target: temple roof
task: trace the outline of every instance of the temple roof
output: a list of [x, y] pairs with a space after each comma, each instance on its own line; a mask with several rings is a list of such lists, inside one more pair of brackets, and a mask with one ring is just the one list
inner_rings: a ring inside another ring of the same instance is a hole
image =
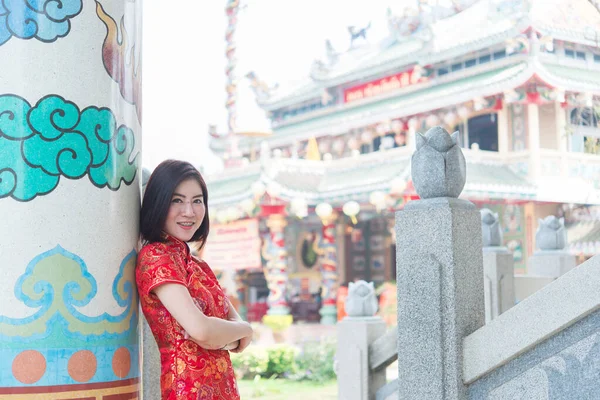
[[[588, 0], [479, 0], [463, 11], [449, 17], [427, 24], [424, 19], [420, 23], [421, 27], [410, 35], [397, 37], [388, 37], [379, 42], [359, 45], [337, 54], [333, 62], [321, 63], [322, 67], [316, 67], [304, 81], [287, 89], [283, 87], [269, 98], [261, 100], [260, 105], [267, 110], [272, 110], [321, 96], [323, 89], [353, 81], [362, 80], [416, 64], [425, 65], [447, 60], [500, 43], [517, 36], [529, 28], [556, 39], [598, 47], [600, 27], [600, 14]], [[398, 19], [401, 26], [410, 22], [405, 16]]]
[[[212, 176], [207, 181], [210, 197], [210, 205], [219, 208], [236, 204], [245, 199], [253, 197], [252, 185], [259, 181], [266, 185], [277, 183], [281, 189], [280, 198], [287, 201], [297, 197], [304, 198], [310, 206], [326, 201], [336, 205], [351, 200], [367, 203], [371, 192], [379, 190], [388, 193], [392, 190], [392, 181], [401, 180], [407, 184], [410, 177], [410, 151], [404, 147], [382, 152], [370, 153], [359, 156], [329, 161], [316, 161], [297, 159], [274, 158], [251, 164], [242, 175], [234, 175], [230, 172], [223, 176]], [[535, 186], [508, 166], [497, 162], [484, 161], [477, 157], [467, 157], [467, 182], [462, 195], [467, 198], [506, 199], [519, 199], [526, 200], [535, 198]]]
[[[467, 102], [476, 97], [492, 96], [523, 85], [534, 79], [566, 91], [583, 92], [600, 95], [600, 71], [581, 68], [573, 64], [559, 64], [555, 59], [542, 55], [533, 59], [525, 54], [509, 57], [492, 65], [487, 64], [440, 77], [395, 91], [387, 95], [314, 111], [304, 116], [297, 117], [283, 125], [274, 127], [277, 133], [265, 139], [272, 147], [290, 144], [292, 139], [303, 140], [316, 136], [341, 134], [355, 128], [377, 123], [387, 119], [405, 117]], [[210, 147], [217, 152], [222, 152], [226, 145], [225, 139], [211, 140]], [[250, 143], [249, 139], [242, 137], [238, 143], [243, 150]]]

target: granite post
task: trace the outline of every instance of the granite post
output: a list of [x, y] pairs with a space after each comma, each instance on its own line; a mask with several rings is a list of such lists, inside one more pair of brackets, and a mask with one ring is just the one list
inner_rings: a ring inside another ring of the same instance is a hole
[[386, 384], [385, 368], [379, 371], [370, 371], [369, 362], [369, 346], [377, 339], [385, 333], [386, 329], [385, 321], [380, 317], [374, 315], [377, 310], [377, 303], [371, 300], [376, 299], [372, 285], [362, 281], [349, 283], [349, 292], [345, 305], [348, 316], [337, 324], [337, 337], [336, 370], [338, 386], [338, 398], [346, 400], [358, 400], [375, 399], [376, 391]]
[[512, 254], [507, 248], [502, 246], [502, 231], [497, 213], [494, 213], [490, 210], [485, 208], [481, 210], [481, 218], [483, 253], [484, 287], [486, 324], [513, 306], [515, 302], [514, 267], [514, 259]]
[[457, 199], [466, 181], [466, 163], [457, 141], [457, 134], [450, 135], [440, 127], [434, 127], [424, 135], [416, 134], [417, 149], [412, 158], [412, 177], [415, 188], [422, 199], [408, 203], [404, 210], [396, 213], [398, 312], [398, 399], [406, 400], [465, 399], [467, 391], [462, 379], [462, 339], [485, 324], [484, 304], [480, 213], [472, 203]]
[[572, 269], [576, 267], [576, 257], [568, 252], [565, 248], [567, 244], [566, 232], [564, 226], [564, 218], [559, 219], [552, 215], [539, 220], [539, 226], [536, 232], [536, 244], [539, 250], [534, 253], [529, 259], [529, 275], [542, 277], [557, 278]]

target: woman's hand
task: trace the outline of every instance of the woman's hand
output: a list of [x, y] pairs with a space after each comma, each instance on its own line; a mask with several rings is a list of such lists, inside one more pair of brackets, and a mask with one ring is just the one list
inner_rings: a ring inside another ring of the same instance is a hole
[[250, 344], [252, 340], [252, 336], [246, 336], [248, 337], [241, 338], [237, 347], [231, 350], [229, 350], [233, 353], [240, 353], [244, 351]]

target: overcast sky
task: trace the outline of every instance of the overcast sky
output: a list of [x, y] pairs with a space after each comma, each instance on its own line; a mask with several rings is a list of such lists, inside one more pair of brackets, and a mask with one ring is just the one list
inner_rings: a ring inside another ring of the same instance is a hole
[[[225, 89], [225, 43], [224, 34], [227, 22], [224, 9], [225, 1], [214, 0], [206, 1], [181, 0], [175, 3], [144, 2], [143, 74], [144, 96], [143, 145], [143, 165], [151, 169], [164, 159], [175, 158], [187, 160], [211, 173], [220, 169], [220, 161], [209, 151], [207, 129], [209, 124], [217, 124], [221, 132], [226, 130]], [[345, 50], [349, 44], [348, 25], [363, 26], [371, 22], [369, 34], [371, 41], [382, 38], [387, 32], [385, 13], [389, 4], [399, 15], [404, 5], [415, 4], [417, 0], [301, 0], [241, 0], [243, 9], [238, 14], [237, 42], [238, 110], [238, 127], [242, 130], [268, 130], [270, 125], [256, 104], [247, 79], [242, 77], [250, 70], [255, 71], [260, 79], [272, 84], [298, 80], [307, 76], [313, 60], [325, 56], [325, 39], [330, 39], [337, 50]], [[174, 4], [186, 4], [178, 7]]]

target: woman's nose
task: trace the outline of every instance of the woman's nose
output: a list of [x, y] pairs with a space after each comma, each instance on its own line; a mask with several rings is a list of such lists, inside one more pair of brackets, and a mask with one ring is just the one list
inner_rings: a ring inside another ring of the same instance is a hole
[[194, 210], [192, 204], [189, 202], [184, 203], [182, 213], [182, 214], [187, 216], [188, 215], [194, 215]]

